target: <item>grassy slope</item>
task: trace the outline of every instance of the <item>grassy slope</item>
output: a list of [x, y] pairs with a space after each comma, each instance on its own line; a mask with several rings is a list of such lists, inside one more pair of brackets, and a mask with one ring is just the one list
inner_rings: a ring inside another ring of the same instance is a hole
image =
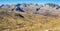
[[[59, 17], [52, 17], [52, 16], [43, 16], [43, 15], [38, 15], [38, 14], [28, 14], [28, 13], [24, 12], [23, 13], [17, 13], [17, 12], [4, 12], [4, 11], [0, 12], [0, 31], [44, 31], [47, 30], [47, 29], [51, 31], [57, 31], [58, 30], [59, 31], [59, 28], [60, 28], [60, 18]], [[22, 15], [23, 17], [20, 16], [15, 16], [19, 14], [19, 15]], [[23, 17], [25, 17], [23, 18]]]

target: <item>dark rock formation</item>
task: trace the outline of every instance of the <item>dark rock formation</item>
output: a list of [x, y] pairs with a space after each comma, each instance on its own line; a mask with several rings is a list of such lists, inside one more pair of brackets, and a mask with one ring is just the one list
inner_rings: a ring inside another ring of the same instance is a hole
[[18, 8], [17, 6], [16, 11], [23, 12], [25, 11], [23, 10], [19, 7]]
[[20, 6], [22, 4], [18, 4], [15, 6]]
[[49, 6], [54, 8], [55, 6], [59, 6], [57, 4], [49, 3], [48, 3], [44, 5], [49, 5]]
[[0, 8], [4, 6], [4, 5], [3, 3], [0, 7]]
[[60, 7], [59, 5], [56, 9], [59, 9]]
[[20, 14], [15, 14], [15, 16], [19, 16], [19, 17], [23, 18], [25, 17]]
[[37, 8], [35, 14], [39, 14], [39, 12], [40, 8]]

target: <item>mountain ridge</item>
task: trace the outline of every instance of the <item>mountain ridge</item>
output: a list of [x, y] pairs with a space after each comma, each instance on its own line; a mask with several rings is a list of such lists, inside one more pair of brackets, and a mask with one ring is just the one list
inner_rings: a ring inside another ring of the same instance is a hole
[[[19, 4], [17, 5], [13, 5], [9, 7], [9, 5], [6, 5], [0, 8], [0, 31], [60, 31], [60, 7], [58, 7], [54, 5], [51, 6], [51, 7], [48, 5], [43, 5], [45, 6], [41, 5], [40, 6], [38, 5], [33, 5], [35, 4], [28, 5], [24, 4], [26, 5], [22, 4], [23, 5]], [[53, 6], [55, 7], [52, 7]], [[57, 8], [59, 9], [56, 9]], [[17, 9], [19, 10], [16, 10]]]

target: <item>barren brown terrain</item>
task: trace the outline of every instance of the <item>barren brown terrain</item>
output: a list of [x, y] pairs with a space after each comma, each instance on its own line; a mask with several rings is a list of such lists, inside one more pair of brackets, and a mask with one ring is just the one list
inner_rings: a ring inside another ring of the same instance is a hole
[[[54, 9], [50, 8], [47, 6], [40, 8], [41, 9], [41, 11], [39, 11], [40, 12], [40, 14], [39, 13], [35, 13], [35, 11], [32, 10], [35, 10], [35, 6], [32, 7], [32, 6], [28, 6], [33, 8], [23, 7], [23, 5], [21, 6], [21, 8], [24, 8], [24, 10], [26, 10], [25, 12], [19, 12], [14, 10], [14, 11], [10, 11], [11, 9], [5, 8], [3, 7], [3, 8], [0, 8], [0, 31], [60, 31], [60, 12], [58, 11], [58, 12], [57, 11], [53, 11], [56, 10], [55, 8]], [[47, 15], [46, 10], [47, 12], [52, 12], [50, 14], [49, 13]], [[31, 11], [33, 11], [33, 12], [31, 12]], [[31, 11], [28, 10], [31, 10]], [[58, 9], [58, 10], [60, 10]], [[46, 7], [46, 8], [45, 7]], [[47, 7], [48, 7], [48, 8]], [[58, 12], [59, 12], [59, 13]], [[31, 14], [32, 13], [32, 14]], [[46, 13], [46, 14], [45, 14]]]

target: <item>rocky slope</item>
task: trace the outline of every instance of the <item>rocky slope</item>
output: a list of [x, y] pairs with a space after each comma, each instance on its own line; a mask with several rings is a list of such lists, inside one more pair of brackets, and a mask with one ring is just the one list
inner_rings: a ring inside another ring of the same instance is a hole
[[[55, 10], [56, 8], [49, 8], [49, 7], [47, 8], [47, 6], [45, 6], [43, 7], [43, 6], [40, 9], [37, 5], [38, 9], [35, 8], [36, 7], [36, 5], [34, 6], [32, 3], [31, 6], [28, 6], [28, 7], [23, 7], [23, 10], [22, 7], [23, 5], [17, 10], [22, 9], [23, 11], [16, 11], [16, 8], [15, 7], [13, 7], [14, 9], [11, 10], [11, 9], [8, 8], [5, 8], [3, 7], [3, 8], [0, 8], [0, 31], [60, 31], [60, 15], [59, 15], [60, 14], [59, 11], [58, 11], [59, 9], [58, 10]], [[37, 13], [35, 13], [36, 11], [34, 11], [36, 9], [38, 11]], [[16, 5], [18, 8], [20, 4], [19, 5]], [[29, 7], [32, 7], [32, 8], [29, 8]], [[38, 10], [41, 10], [41, 11], [38, 11]], [[32, 11], [30, 12], [30, 11]], [[14, 5], [13, 5], [14, 6]], [[26, 6], [26, 5], [25, 6]], [[13, 10], [13, 11], [12, 11]], [[27, 10], [27, 11], [26, 10]], [[39, 13], [38, 12], [39, 12]]]
[[55, 17], [49, 16], [45, 16], [37, 14], [30, 14], [23, 12], [11, 12], [7, 11], [9, 12], [3, 11], [1, 11], [0, 14], [0, 31], [60, 31], [60, 17]]

